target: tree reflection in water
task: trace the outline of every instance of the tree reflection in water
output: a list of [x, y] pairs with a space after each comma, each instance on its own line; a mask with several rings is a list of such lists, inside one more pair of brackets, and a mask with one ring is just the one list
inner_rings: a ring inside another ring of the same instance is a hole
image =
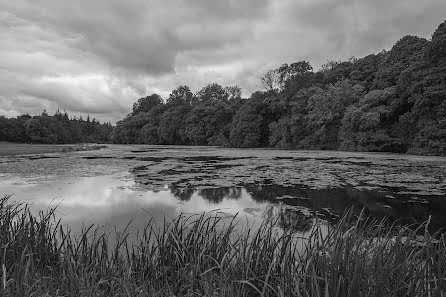
[[173, 196], [181, 201], [189, 201], [194, 193], [195, 193], [195, 189], [194, 188], [190, 186], [185, 186], [187, 187], [181, 186], [181, 187], [176, 184], [172, 184], [169, 188], [170, 191]]
[[365, 213], [376, 217], [387, 217], [394, 221], [401, 223], [412, 223], [425, 221], [430, 214], [432, 228], [442, 227], [446, 225], [446, 206], [438, 196], [399, 194], [394, 193], [393, 189], [376, 191], [371, 189], [357, 189], [352, 187], [338, 188], [313, 189], [303, 185], [279, 185], [265, 180], [236, 187], [221, 187], [211, 186], [207, 188], [197, 188], [191, 183], [174, 183], [169, 188], [173, 196], [182, 201], [186, 202], [190, 201], [194, 194], [214, 204], [219, 204], [225, 199], [239, 200], [244, 195], [249, 195], [250, 199], [260, 204], [268, 203], [276, 207], [280, 203], [287, 206], [276, 213], [280, 219], [280, 226], [293, 228], [304, 231], [311, 227], [311, 215], [295, 209], [308, 209], [327, 220], [333, 221], [347, 209], [353, 207], [354, 214], [359, 214], [363, 208]]
[[314, 219], [312, 215], [308, 213], [301, 209], [280, 203], [279, 205], [271, 205], [267, 208], [263, 214], [267, 222], [271, 222], [279, 226], [285, 230], [290, 230], [294, 232], [298, 232], [305, 233], [310, 231], [313, 226]]
[[224, 199], [234, 199], [236, 200], [241, 198], [242, 194], [242, 188], [240, 187], [218, 187], [216, 188], [206, 188], [198, 190], [198, 195], [202, 197], [207, 200], [216, 204], [220, 203]]

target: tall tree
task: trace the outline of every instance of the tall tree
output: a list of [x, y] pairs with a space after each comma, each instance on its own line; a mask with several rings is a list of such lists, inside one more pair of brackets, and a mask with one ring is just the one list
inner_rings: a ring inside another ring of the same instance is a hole
[[195, 102], [195, 98], [193, 94], [190, 90], [188, 86], [184, 85], [185, 86], [180, 86], [173, 90], [169, 96], [167, 100], [167, 104], [174, 105], [183, 105], [181, 104], [191, 105]]
[[146, 112], [150, 111], [154, 107], [163, 103], [162, 98], [157, 94], [152, 94], [152, 95], [138, 99], [138, 101], [133, 104], [132, 112], [133, 116], [141, 112]]
[[210, 83], [201, 89], [196, 95], [199, 101], [202, 102], [206, 102], [212, 100], [227, 101], [228, 99], [228, 94], [224, 88], [220, 85], [216, 83]]

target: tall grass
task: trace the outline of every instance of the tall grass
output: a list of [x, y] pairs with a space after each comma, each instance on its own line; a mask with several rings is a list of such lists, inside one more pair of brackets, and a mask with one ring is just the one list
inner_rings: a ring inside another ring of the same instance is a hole
[[127, 228], [120, 232], [115, 230], [111, 235], [94, 226], [83, 229], [79, 235], [73, 235], [56, 220], [52, 209], [34, 216], [26, 204], [14, 203], [7, 197], [0, 200], [0, 259], [1, 271], [0, 294], [4, 296], [325, 296], [446, 296], [446, 253], [445, 236], [438, 233], [430, 235], [426, 229], [427, 223], [415, 230], [403, 227], [387, 227], [383, 222], [361, 217], [355, 220], [349, 212], [333, 227], [325, 233], [317, 222], [310, 237], [302, 244], [291, 231], [277, 232], [273, 225], [265, 223], [258, 228], [239, 233], [235, 219], [228, 219], [217, 213], [188, 216], [180, 215], [175, 219], [158, 225], [151, 221], [138, 234], [136, 240], [130, 240]]

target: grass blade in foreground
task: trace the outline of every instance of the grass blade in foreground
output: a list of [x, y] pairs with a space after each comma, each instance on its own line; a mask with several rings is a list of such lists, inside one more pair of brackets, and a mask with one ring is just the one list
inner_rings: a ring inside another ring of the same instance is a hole
[[92, 225], [75, 237], [55, 219], [53, 210], [34, 216], [27, 205], [16, 203], [6, 197], [0, 200], [0, 253], [1, 277], [0, 292], [3, 296], [279, 296], [443, 296], [446, 292], [446, 247], [444, 235], [438, 234], [430, 235], [422, 225], [417, 231], [403, 227], [386, 227], [383, 222], [361, 217], [354, 220], [348, 211], [335, 227], [330, 228], [327, 235], [323, 235], [318, 224], [302, 250], [298, 249], [292, 232], [277, 233], [272, 224], [263, 224], [260, 228], [238, 233], [235, 221], [224, 219], [217, 213], [188, 216], [181, 215], [159, 227], [149, 220], [147, 226], [138, 232], [137, 241], [129, 241], [127, 231], [113, 233], [114, 240], [105, 232]]

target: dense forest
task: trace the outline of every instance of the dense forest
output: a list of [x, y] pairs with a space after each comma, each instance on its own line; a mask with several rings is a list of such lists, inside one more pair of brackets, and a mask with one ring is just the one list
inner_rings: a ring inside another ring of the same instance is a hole
[[346, 61], [329, 61], [315, 72], [310, 64], [304, 61], [284, 65], [269, 71], [260, 79], [264, 90], [254, 92], [248, 99], [241, 98], [241, 89], [236, 86], [223, 87], [215, 83], [209, 84], [194, 95], [187, 86], [180, 86], [173, 91], [165, 102], [156, 94], [140, 99], [134, 104], [132, 113], [116, 124], [111, 137], [114, 143], [171, 144], [184, 145], [214, 145], [238, 147], [263, 147], [391, 152], [421, 154], [446, 155], [446, 21], [437, 28], [431, 40], [412, 36], [404, 36], [389, 50], [358, 59], [352, 58]]
[[106, 123], [102, 124], [95, 119], [88, 116], [86, 120], [79, 118], [70, 118], [66, 112], [62, 113], [58, 111], [52, 116], [48, 115], [45, 110], [41, 115], [37, 116], [23, 115], [13, 118], [7, 118], [0, 115], [0, 141], [36, 143], [55, 144], [78, 143], [86, 142], [93, 143], [101, 143], [110, 142], [110, 134], [113, 128], [110, 123]]

